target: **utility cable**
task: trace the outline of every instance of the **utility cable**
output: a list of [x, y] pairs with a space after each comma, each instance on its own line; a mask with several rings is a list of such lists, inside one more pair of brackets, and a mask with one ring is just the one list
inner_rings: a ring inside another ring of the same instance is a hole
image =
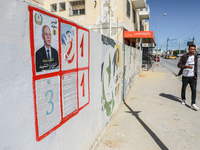
[[178, 38], [181, 37], [189, 32], [195, 28], [199, 25], [200, 25], [200, 23], [199, 23], [191, 29], [180, 36], [176, 38]]

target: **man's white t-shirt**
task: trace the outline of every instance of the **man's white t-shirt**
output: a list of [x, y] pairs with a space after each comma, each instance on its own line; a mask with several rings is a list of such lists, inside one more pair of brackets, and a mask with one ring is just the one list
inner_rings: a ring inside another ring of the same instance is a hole
[[191, 56], [189, 55], [188, 59], [185, 65], [186, 66], [193, 66], [193, 68], [192, 69], [188, 68], [185, 68], [183, 71], [183, 76], [187, 77], [191, 77], [194, 76], [194, 66], [195, 62], [194, 59], [194, 55]]

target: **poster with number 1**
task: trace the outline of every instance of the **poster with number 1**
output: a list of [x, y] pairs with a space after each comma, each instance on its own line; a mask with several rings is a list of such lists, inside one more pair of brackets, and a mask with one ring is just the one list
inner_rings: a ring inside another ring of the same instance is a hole
[[78, 68], [81, 68], [88, 67], [88, 51], [89, 53], [88, 48], [88, 32], [84, 30], [80, 29], [78, 31]]

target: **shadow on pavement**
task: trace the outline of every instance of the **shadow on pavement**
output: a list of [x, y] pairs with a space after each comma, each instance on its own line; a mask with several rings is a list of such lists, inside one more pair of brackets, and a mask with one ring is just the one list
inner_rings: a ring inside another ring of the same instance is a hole
[[131, 113], [134, 117], [135, 115], [135, 117], [140, 123], [149, 134], [154, 140], [157, 144], [162, 150], [168, 150], [168, 149], [164, 144], [156, 135], [146, 124], [142, 121], [138, 114], [142, 111], [134, 111], [127, 105], [125, 101], [124, 102], [125, 106], [131, 111], [126, 111], [127, 113]]
[[[181, 103], [181, 101], [182, 103], [181, 98], [178, 97], [170, 94], [161, 93], [160, 95], [159, 93], [159, 96], [170, 99], [171, 100]], [[190, 108], [190, 106], [186, 104], [184, 105], [189, 108]]]

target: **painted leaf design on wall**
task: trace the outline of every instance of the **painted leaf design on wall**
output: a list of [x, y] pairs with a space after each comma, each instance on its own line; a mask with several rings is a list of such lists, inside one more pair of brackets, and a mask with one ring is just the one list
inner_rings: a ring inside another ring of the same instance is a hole
[[109, 102], [107, 101], [104, 88], [104, 77], [103, 75], [102, 86], [102, 95], [103, 99], [104, 109], [106, 111], [106, 115], [109, 116], [112, 114], [112, 110], [114, 107], [115, 102], [113, 98], [113, 95], [111, 101]]
[[110, 53], [109, 56], [109, 65], [106, 69], [107, 73], [108, 73], [109, 79], [108, 86], [110, 86], [111, 73], [111, 66]]

